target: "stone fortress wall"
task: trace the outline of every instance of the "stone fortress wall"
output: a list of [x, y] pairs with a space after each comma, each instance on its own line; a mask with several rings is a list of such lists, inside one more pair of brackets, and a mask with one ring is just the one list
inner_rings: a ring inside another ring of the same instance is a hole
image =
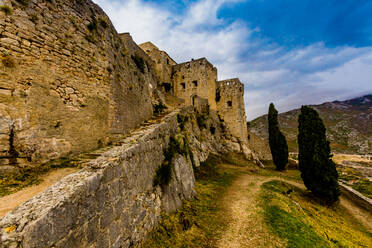
[[204, 58], [178, 64], [165, 52], [160, 50], [150, 42], [138, 46], [128, 33], [118, 34], [105, 13], [96, 5], [89, 1], [62, 0], [48, 1], [29, 1], [1, 0], [1, 5], [9, 7], [11, 13], [0, 12], [0, 101], [0, 166], [22, 166], [31, 163], [38, 163], [95, 149], [108, 144], [117, 137], [128, 132], [152, 116], [154, 100], [161, 95], [157, 90], [161, 84], [170, 86], [170, 94], [179, 99], [183, 106], [206, 103], [203, 99], [207, 99], [210, 109], [217, 112], [216, 93], [217, 69]]
[[[115, 140], [114, 145], [105, 147], [105, 153], [83, 165], [83, 169], [66, 177], [50, 188], [13, 210], [0, 220], [0, 248], [55, 247], [133, 247], [159, 222], [161, 211], [173, 211], [180, 207], [183, 199], [191, 199], [194, 195], [194, 181], [193, 166], [197, 167], [212, 153], [238, 151], [250, 154], [247, 143], [243, 95], [243, 85], [235, 78], [231, 86], [217, 81], [217, 69], [204, 58], [178, 64], [165, 52], [148, 42], [138, 46], [128, 33], [118, 34], [109, 19], [101, 9], [89, 0], [35, 0], [31, 1], [1, 0], [0, 17], [0, 167], [35, 165], [64, 156], [70, 156], [111, 144]], [[171, 182], [167, 185], [154, 185], [157, 169], [165, 163], [172, 167]], [[154, 106], [162, 101], [174, 112], [156, 120], [141, 124], [153, 117]], [[165, 160], [170, 144], [178, 146], [182, 154], [174, 153], [170, 162]], [[165, 96], [171, 96], [178, 101], [170, 102]], [[221, 96], [217, 103], [218, 91]], [[231, 106], [225, 106], [231, 101]]]
[[[87, 164], [82, 170], [66, 177], [45, 191], [15, 209], [0, 220], [0, 248], [7, 248], [68, 248], [98, 248], [135, 247], [157, 224], [161, 217], [161, 211], [174, 211], [181, 206], [184, 199], [191, 199], [195, 194], [194, 187], [195, 181], [193, 167], [206, 160], [210, 152], [219, 153], [224, 151], [221, 141], [222, 133], [218, 126], [218, 119], [209, 118], [206, 125], [216, 127], [216, 131], [213, 135], [208, 128], [199, 127], [196, 120], [197, 116], [192, 108], [184, 108], [165, 116], [162, 121], [135, 132], [129, 137], [121, 141], [122, 145], [114, 147]], [[186, 140], [189, 145], [189, 153], [175, 154], [172, 160], [172, 181], [167, 185], [153, 185], [153, 179], [160, 164], [164, 163], [164, 152], [170, 145], [172, 138], [181, 144]]]
[[[10, 14], [0, 10], [0, 165], [6, 166], [10, 160], [19, 164], [30, 162], [41, 162], [59, 157], [94, 149], [110, 142], [113, 133], [126, 133], [152, 116], [151, 93], [152, 86], [157, 84], [155, 73], [146, 64], [143, 72], [139, 71], [136, 64], [128, 53], [134, 50], [123, 43], [109, 19], [101, 9], [90, 1], [61, 0], [47, 1], [29, 1], [1, 0], [0, 5], [10, 8]], [[128, 38], [128, 42], [139, 51], [143, 51], [135, 43]]]

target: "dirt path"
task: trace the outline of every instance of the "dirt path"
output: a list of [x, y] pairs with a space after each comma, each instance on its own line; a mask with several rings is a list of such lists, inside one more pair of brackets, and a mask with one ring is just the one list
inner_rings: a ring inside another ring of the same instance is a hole
[[[261, 186], [264, 183], [273, 180], [280, 180], [293, 185], [302, 189], [306, 189], [303, 184], [293, 181], [273, 176], [271, 177], [248, 174], [242, 174], [233, 184], [225, 195], [222, 203], [229, 219], [229, 224], [225, 233], [217, 243], [217, 247], [222, 248], [255, 247], [282, 247], [286, 245], [282, 241], [269, 233], [264, 224], [262, 214], [257, 214], [263, 211], [258, 205], [258, 199]], [[341, 197], [341, 206], [345, 208], [366, 227], [372, 229], [372, 214], [359, 208], [351, 202], [343, 197]], [[231, 167], [227, 165], [224, 167]]]
[[258, 212], [262, 211], [257, 204], [258, 195], [262, 184], [273, 179], [273, 178], [262, 177], [255, 175], [243, 174], [238, 178], [230, 188], [223, 199], [223, 206], [226, 206], [226, 213], [230, 213], [228, 217], [230, 222], [228, 227], [222, 238], [217, 243], [217, 247], [222, 248], [256, 247], [281, 247], [285, 245], [280, 240], [272, 235], [266, 230], [262, 216]]
[[55, 183], [60, 180], [67, 175], [77, 171], [77, 168], [63, 168], [65, 169], [60, 169], [52, 171], [41, 178], [43, 180], [40, 184], [31, 186], [23, 189], [13, 194], [5, 196], [0, 198], [0, 219], [4, 216], [10, 211], [28, 200], [51, 186]]

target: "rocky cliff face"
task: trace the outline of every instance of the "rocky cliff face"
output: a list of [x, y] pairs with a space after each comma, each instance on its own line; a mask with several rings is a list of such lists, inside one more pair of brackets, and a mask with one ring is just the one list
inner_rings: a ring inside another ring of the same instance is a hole
[[[327, 129], [327, 136], [331, 143], [332, 150], [336, 152], [349, 153], [369, 154], [372, 153], [372, 95], [367, 95], [365, 96], [345, 101], [334, 101], [312, 106], [318, 111]], [[281, 128], [287, 139], [290, 151], [297, 151], [298, 117], [301, 110], [297, 109], [288, 112], [279, 114], [278, 118]], [[264, 115], [250, 122], [250, 131], [263, 138], [268, 139], [267, 122], [267, 115]]]

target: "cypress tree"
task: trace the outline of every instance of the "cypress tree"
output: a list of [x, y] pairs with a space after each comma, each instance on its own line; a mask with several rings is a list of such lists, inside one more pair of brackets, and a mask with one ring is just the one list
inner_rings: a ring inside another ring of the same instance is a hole
[[335, 164], [331, 159], [329, 142], [326, 138], [326, 130], [322, 120], [316, 111], [310, 107], [306, 106], [302, 106], [298, 122], [299, 122], [299, 132], [298, 136], [299, 154], [299, 168], [301, 172], [301, 176], [306, 187], [313, 192], [313, 194], [326, 200], [327, 202], [332, 203], [338, 200], [340, 193], [338, 186], [338, 175]]
[[275, 108], [273, 103], [271, 103], [269, 108], [268, 117], [269, 144], [274, 163], [276, 167], [277, 170], [284, 170], [288, 162], [288, 147], [285, 136], [283, 135], [279, 129], [278, 120], [278, 112]]

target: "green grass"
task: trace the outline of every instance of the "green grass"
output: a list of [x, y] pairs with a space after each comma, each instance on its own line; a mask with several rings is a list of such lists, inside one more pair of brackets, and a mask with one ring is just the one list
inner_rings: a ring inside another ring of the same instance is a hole
[[[287, 241], [287, 247], [372, 247], [372, 233], [367, 231], [344, 209], [340, 206], [335, 205], [331, 207], [323, 205], [306, 192], [293, 186], [280, 181], [273, 180], [263, 184], [261, 194], [261, 204], [265, 221], [271, 233], [282, 239]], [[287, 195], [288, 190], [293, 191]]]
[[197, 195], [194, 200], [184, 202], [183, 207], [172, 214], [162, 214], [162, 220], [158, 226], [150, 234], [148, 239], [142, 245], [143, 248], [186, 247], [200, 248], [215, 247], [215, 238], [219, 236], [224, 229], [228, 221], [223, 215], [219, 202], [226, 189], [231, 185], [233, 181], [240, 173], [236, 171], [217, 168], [217, 165], [222, 161], [213, 155], [197, 169], [195, 174], [197, 181], [195, 189], [196, 189]]
[[371, 198], [372, 200], [372, 182], [363, 176], [361, 172], [356, 169], [349, 167], [338, 167], [339, 177], [340, 179], [344, 181], [355, 190], [356, 190], [365, 196]]
[[273, 161], [266, 161], [264, 165], [265, 165], [265, 169], [259, 171], [259, 174], [263, 176], [274, 176], [279, 177], [281, 178], [295, 181], [303, 183], [302, 182], [301, 174], [299, 170], [287, 170], [280, 172], [282, 171], [277, 171], [275, 166], [273, 163]]
[[3, 174], [0, 175], [0, 197], [11, 194], [24, 188], [33, 185], [41, 183], [41, 176], [54, 169], [65, 168], [74, 168], [79, 166], [78, 161], [68, 158], [62, 158], [57, 160], [51, 161], [40, 166], [31, 167], [27, 167], [23, 169], [18, 172]]
[[0, 5], [0, 10], [6, 14], [7, 15], [11, 15], [12, 14], [12, 10], [9, 6], [5, 5]]
[[371, 198], [372, 200], [372, 182], [370, 180], [366, 179], [361, 179], [352, 185], [352, 188], [356, 190], [365, 196]]
[[326, 247], [326, 243], [324, 239], [318, 235], [309, 225], [303, 222], [300, 218], [296, 218], [296, 216], [286, 211], [279, 206], [271, 203], [273, 197], [275, 197], [275, 193], [280, 193], [288, 191], [290, 187], [286, 187], [285, 184], [278, 181], [270, 181], [262, 186], [268, 191], [263, 195], [264, 203], [264, 217], [265, 221], [269, 224], [271, 232], [276, 235], [282, 239], [288, 240], [287, 247], [291, 248], [298, 247]]

